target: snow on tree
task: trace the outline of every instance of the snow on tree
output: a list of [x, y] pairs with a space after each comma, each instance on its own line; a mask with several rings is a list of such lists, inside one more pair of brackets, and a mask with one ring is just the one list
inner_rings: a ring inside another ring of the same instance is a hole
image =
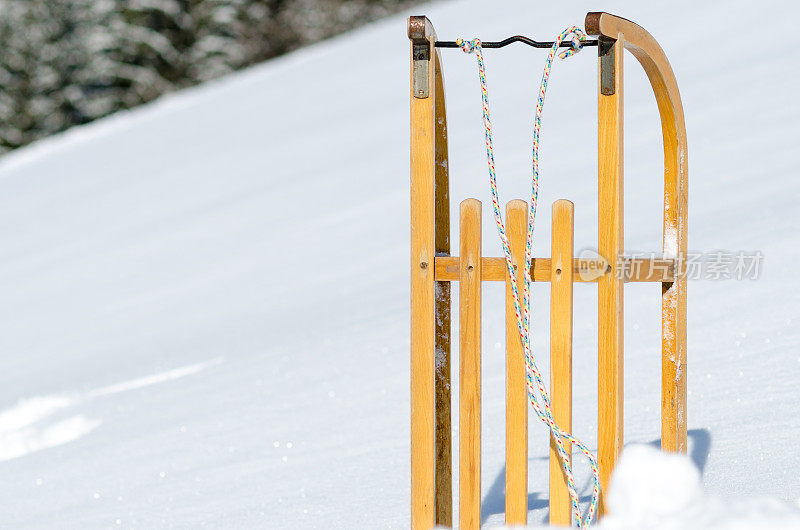
[[209, 80], [343, 31], [408, 5], [408, 1], [366, 0], [0, 0], [0, 126], [0, 152], [18, 147], [73, 125], [87, 123], [121, 109], [127, 109], [152, 100], [165, 93]]

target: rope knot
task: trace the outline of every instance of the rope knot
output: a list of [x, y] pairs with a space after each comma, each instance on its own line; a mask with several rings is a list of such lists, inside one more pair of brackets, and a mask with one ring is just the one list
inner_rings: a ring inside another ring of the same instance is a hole
[[583, 44], [586, 39], [586, 34], [576, 26], [572, 26], [562, 34], [564, 39], [568, 35], [572, 34], [571, 41], [572, 46], [557, 55], [563, 60], [581, 51]]
[[466, 40], [459, 38], [454, 42], [461, 48], [463, 52], [470, 54], [477, 48], [481, 47], [481, 43], [480, 39], [476, 38], [472, 40]]

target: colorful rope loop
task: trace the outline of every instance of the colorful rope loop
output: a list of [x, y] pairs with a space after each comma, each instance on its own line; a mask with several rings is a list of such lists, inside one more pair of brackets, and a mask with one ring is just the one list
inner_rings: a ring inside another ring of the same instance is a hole
[[568, 29], [571, 31], [572, 35], [571, 39], [572, 47], [560, 52], [558, 55], [562, 60], [567, 58], [581, 51], [583, 44], [586, 39], [586, 35], [578, 27], [572, 27]]
[[481, 45], [481, 41], [477, 38], [470, 41], [466, 41], [460, 38], [455, 41], [458, 46], [466, 53], [472, 53], [475, 49]]
[[[575, 25], [559, 34], [550, 50], [546, 60], [537, 101], [533, 135], [531, 196], [521, 296], [518, 288], [519, 280], [513, 265], [509, 242], [501, 212], [493, 152], [492, 133], [485, 68], [480, 40], [476, 38], [469, 42], [459, 38], [456, 42], [465, 53], [476, 53], [482, 96], [487, 159], [494, 217], [502, 245], [514, 297], [514, 306], [518, 330], [525, 354], [527, 389], [530, 402], [538, 417], [548, 426], [564, 471], [571, 500], [573, 516], [579, 528], [587, 525], [594, 519], [600, 492], [599, 471], [596, 458], [586, 445], [570, 434], [560, 429], [553, 418], [549, 395], [532, 353], [530, 326], [530, 268], [532, 257], [531, 252], [539, 184], [539, 140], [544, 99], [553, 60], [562, 41], [571, 35], [572, 47], [559, 54], [562, 59], [573, 55], [581, 50], [585, 35]], [[586, 457], [592, 470], [593, 480], [592, 498], [585, 517], [581, 517], [579, 502], [570, 456], [565, 447], [566, 443], [573, 444]]]

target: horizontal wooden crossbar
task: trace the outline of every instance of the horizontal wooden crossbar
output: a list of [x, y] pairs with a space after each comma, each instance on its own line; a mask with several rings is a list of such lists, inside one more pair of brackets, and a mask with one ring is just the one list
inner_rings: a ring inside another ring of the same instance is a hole
[[[675, 259], [627, 258], [624, 262], [624, 282], [673, 282], [675, 275]], [[575, 282], [596, 282], [602, 276], [612, 272], [611, 266], [604, 261], [574, 258], [573, 263], [573, 277]], [[442, 256], [434, 258], [434, 277], [436, 281], [458, 281], [460, 259], [456, 256]], [[506, 281], [506, 266], [504, 258], [496, 257], [482, 257], [481, 262], [482, 274], [481, 281]], [[533, 281], [547, 282], [551, 281], [551, 258], [532, 258], [531, 275]]]

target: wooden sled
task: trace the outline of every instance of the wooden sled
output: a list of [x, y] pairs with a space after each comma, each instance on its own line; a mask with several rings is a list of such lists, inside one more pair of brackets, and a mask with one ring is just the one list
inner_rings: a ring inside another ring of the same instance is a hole
[[[662, 388], [661, 411], [662, 449], [686, 452], [686, 282], [682, 258], [687, 252], [687, 151], [683, 110], [676, 80], [663, 50], [648, 32], [629, 20], [601, 12], [586, 14], [585, 32], [598, 36], [598, 249], [602, 268], [591, 282], [598, 285], [598, 454], [603, 492], [623, 444], [623, 294], [626, 281], [660, 282], [662, 286]], [[468, 198], [460, 206], [460, 242], [457, 256], [451, 255], [448, 156], [444, 84], [438, 42], [432, 24], [425, 16], [410, 17], [408, 27], [411, 49], [411, 523], [416, 530], [452, 525], [450, 353], [451, 282], [460, 282], [459, 370], [459, 527], [479, 528], [481, 512], [480, 441], [481, 401], [481, 283], [508, 280], [503, 258], [481, 256], [481, 204]], [[664, 260], [616, 260], [623, 255], [623, 49], [628, 49], [645, 69], [657, 101], [663, 136], [664, 158], [664, 197], [663, 242]], [[553, 204], [552, 257], [534, 259], [531, 273], [534, 281], [551, 281], [551, 390], [555, 419], [564, 429], [571, 429], [572, 284], [584, 278], [582, 267], [597, 265], [580, 262], [573, 257], [572, 203], [562, 200]], [[525, 524], [527, 515], [527, 400], [523, 354], [514, 320], [513, 301], [507, 286], [506, 523]], [[553, 450], [550, 454], [550, 523], [569, 525], [571, 519], [569, 494]], [[512, 200], [507, 206], [507, 221], [516, 266], [523, 264], [527, 204]]]

